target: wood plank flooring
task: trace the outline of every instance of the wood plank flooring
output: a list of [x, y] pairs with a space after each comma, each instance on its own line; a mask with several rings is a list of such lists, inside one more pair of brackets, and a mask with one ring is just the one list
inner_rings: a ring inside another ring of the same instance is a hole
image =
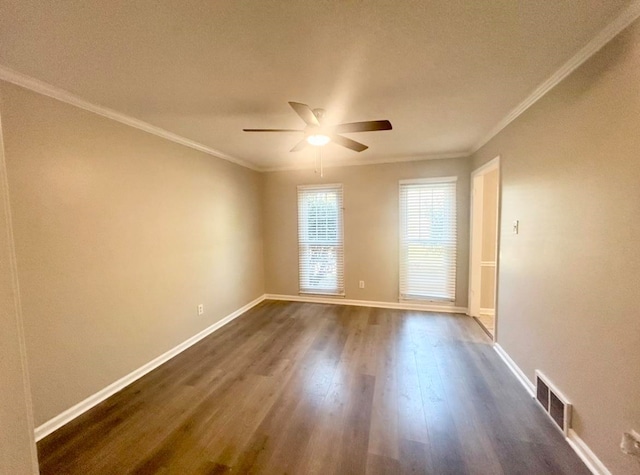
[[266, 301], [41, 441], [38, 445], [41, 474], [317, 474], [583, 474], [589, 473], [561, 435], [498, 358], [484, 332], [473, 319], [463, 316], [346, 306]]

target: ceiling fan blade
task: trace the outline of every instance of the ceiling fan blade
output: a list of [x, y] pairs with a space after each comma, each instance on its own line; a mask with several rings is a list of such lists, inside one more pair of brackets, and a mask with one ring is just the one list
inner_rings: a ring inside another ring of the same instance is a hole
[[293, 109], [307, 125], [319, 126], [320, 124], [317, 118], [309, 106], [305, 104], [294, 102], [289, 102], [289, 104]]
[[341, 124], [334, 127], [334, 133], [342, 133], [363, 132], [374, 131], [391, 130], [392, 128], [390, 121], [386, 120], [378, 120], [374, 121], [367, 121]]
[[291, 129], [243, 129], [243, 131], [248, 132], [296, 132], [301, 133], [305, 132], [303, 130]]
[[309, 144], [306, 139], [305, 137], [304, 139], [297, 143], [290, 151], [291, 152], [296, 152], [302, 150], [308, 146]]
[[330, 136], [332, 142], [357, 152], [361, 152], [367, 149], [368, 146], [348, 138], [335, 134]]

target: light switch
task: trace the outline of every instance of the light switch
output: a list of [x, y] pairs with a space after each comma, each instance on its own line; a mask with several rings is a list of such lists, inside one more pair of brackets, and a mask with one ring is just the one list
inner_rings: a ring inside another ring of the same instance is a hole
[[519, 220], [514, 220], [513, 222], [512, 231], [513, 229], [513, 234], [519, 234]]

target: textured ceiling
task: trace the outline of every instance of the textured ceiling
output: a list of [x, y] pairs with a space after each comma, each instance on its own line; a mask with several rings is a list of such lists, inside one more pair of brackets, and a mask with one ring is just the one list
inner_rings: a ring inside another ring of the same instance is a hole
[[327, 123], [389, 118], [395, 130], [348, 135], [371, 148], [359, 154], [330, 143], [323, 151], [328, 161], [391, 161], [468, 152], [504, 117], [630, 3], [626, 0], [483, 1], [473, 0], [407, 1], [322, 0], [258, 1], [239, 0], [165, 1], [82, 1], [2, 0], [0, 7], [0, 64], [99, 104], [152, 124], [262, 168], [312, 164], [313, 149], [293, 154], [288, 151], [300, 138], [293, 134], [244, 134], [243, 127], [302, 128], [303, 124], [286, 103], [296, 101], [327, 109]]

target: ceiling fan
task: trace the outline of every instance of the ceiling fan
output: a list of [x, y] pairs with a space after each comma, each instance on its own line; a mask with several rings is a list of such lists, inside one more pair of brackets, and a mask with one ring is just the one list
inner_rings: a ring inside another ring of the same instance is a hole
[[392, 126], [389, 120], [381, 120], [347, 123], [331, 126], [324, 124], [323, 121], [325, 113], [324, 109], [312, 109], [306, 104], [295, 102], [288, 102], [291, 107], [306, 124], [305, 128], [301, 130], [297, 129], [242, 129], [246, 132], [291, 132], [302, 133], [306, 136], [289, 151], [294, 152], [302, 150], [309, 145], [320, 147], [332, 142], [357, 152], [361, 152], [367, 149], [368, 146], [343, 136], [339, 134], [349, 133], [391, 130]]

